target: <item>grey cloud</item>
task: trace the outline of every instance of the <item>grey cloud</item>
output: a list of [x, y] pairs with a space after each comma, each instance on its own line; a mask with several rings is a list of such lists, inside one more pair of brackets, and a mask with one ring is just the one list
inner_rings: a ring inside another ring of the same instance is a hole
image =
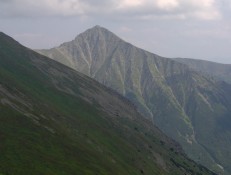
[[[80, 16], [84, 15], [88, 16], [103, 15], [107, 14], [110, 17], [120, 17], [127, 14], [127, 17], [136, 18], [151, 17], [149, 18], [156, 17], [191, 18], [210, 19], [217, 19], [220, 15], [219, 11], [213, 6], [213, 0], [202, 0], [198, 3], [194, 0], [182, 1], [184, 0], [155, 0], [157, 1], [149, 0], [134, 0], [136, 1], [128, 0], [63, 0], [42, 0], [38, 1], [32, 0], [2, 0], [0, 3], [0, 17], [19, 17], [50, 16]], [[176, 3], [176, 5], [171, 5], [172, 2]], [[133, 3], [137, 1], [137, 5]], [[211, 5], [207, 3], [211, 1]], [[165, 2], [170, 2], [169, 4]]]
[[[230, 22], [231, 16], [230, 10], [231, 4], [230, 0], [140, 0], [38, 0], [0, 0], [0, 22], [1, 20], [0, 30], [13, 36], [19, 41], [29, 47], [36, 48], [48, 48], [70, 40], [86, 29], [98, 24], [107, 28], [128, 41], [152, 52], [165, 56], [172, 57], [176, 56], [202, 58], [214, 58], [218, 56], [222, 58], [229, 58], [231, 54], [230, 48], [231, 42], [230, 34], [231, 28]], [[172, 5], [165, 4], [167, 2], [178, 2]], [[159, 1], [159, 5], [153, 2]], [[220, 20], [210, 20], [212, 19], [219, 19]]]

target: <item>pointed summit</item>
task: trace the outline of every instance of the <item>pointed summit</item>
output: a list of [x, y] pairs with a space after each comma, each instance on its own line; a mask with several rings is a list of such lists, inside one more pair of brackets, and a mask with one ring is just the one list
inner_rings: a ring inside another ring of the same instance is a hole
[[111, 32], [107, 29], [103, 27], [99, 26], [101, 25], [97, 25], [85, 31], [92, 31], [90, 32], [99, 31], [106, 31], [111, 33], [113, 32]]
[[107, 29], [97, 25], [93, 27], [78, 35], [73, 41], [64, 43], [57, 48], [53, 48], [51, 52], [48, 50], [42, 50], [38, 52], [51, 58], [55, 58], [58, 61], [89, 76], [95, 76], [99, 69], [105, 66], [106, 60], [111, 58], [116, 50], [119, 49], [118, 52], [123, 52], [123, 53], [127, 52], [127, 48], [131, 45], [126, 42]]
[[102, 40], [112, 42], [117, 42], [121, 40], [123, 40], [117, 36], [113, 33], [107, 29], [98, 25], [95, 26], [78, 35], [75, 39], [75, 40], [79, 38], [84, 38], [84, 39], [89, 41]]
[[101, 25], [97, 25], [91, 28], [94, 29], [104, 29], [106, 28], [99, 26]]

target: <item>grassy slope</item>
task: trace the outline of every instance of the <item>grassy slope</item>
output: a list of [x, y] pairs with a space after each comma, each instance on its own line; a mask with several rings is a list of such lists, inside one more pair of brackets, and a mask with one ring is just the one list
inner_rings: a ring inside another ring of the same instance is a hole
[[132, 105], [122, 98], [94, 81], [66, 67], [45, 58], [23, 47], [3, 34], [0, 34], [0, 135], [0, 171], [3, 175], [14, 174], [21, 175], [32, 174], [36, 175], [47, 174], [51, 175], [80, 174], [157, 174], [169, 174], [176, 175], [188, 173], [191, 174], [212, 174], [211, 172], [189, 160], [181, 151], [176, 144], [165, 136], [157, 129], [152, 126], [137, 113]]
[[[181, 144], [188, 155], [196, 161], [219, 172], [223, 172], [223, 170], [218, 164], [222, 165], [225, 168], [226, 174], [230, 174], [231, 170], [231, 153], [230, 149], [231, 143], [230, 139], [231, 127], [224, 123], [230, 123], [231, 90], [230, 86], [224, 83], [220, 83], [207, 76], [190, 69], [186, 66], [170, 59], [163, 58], [135, 47], [130, 44], [123, 41], [106, 29], [99, 27], [94, 27], [79, 35], [72, 41], [61, 45], [60, 47], [49, 50], [43, 50], [42, 53], [62, 63], [73, 67], [77, 70], [95, 79], [122, 94], [133, 102], [146, 117], [150, 116], [158, 127], [169, 136], [175, 139]], [[222, 130], [223, 126], [225, 126], [225, 131]]]

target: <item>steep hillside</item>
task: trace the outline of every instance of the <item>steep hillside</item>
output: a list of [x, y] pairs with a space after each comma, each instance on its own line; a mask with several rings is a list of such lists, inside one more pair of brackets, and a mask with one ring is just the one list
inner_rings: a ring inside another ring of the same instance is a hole
[[97, 82], [59, 63], [38, 54], [24, 47], [4, 34], [0, 32], [0, 156], [0, 175], [11, 175], [15, 174], [20, 175], [39, 175], [44, 174], [55, 175], [106, 174], [119, 175], [157, 174], [170, 175], [199, 174], [210, 175], [214, 173], [190, 160], [185, 156], [178, 144], [168, 138], [152, 125], [137, 112], [134, 106], [125, 99], [116, 93], [106, 88]]
[[176, 58], [173, 60], [175, 60], [181, 63], [185, 64], [194, 69], [201, 72], [201, 73], [205, 73], [207, 75], [213, 76], [221, 80], [226, 81], [229, 83], [231, 83], [231, 65], [229, 64], [224, 64], [218, 63], [202, 60], [191, 59], [181, 58]]
[[115, 90], [133, 102], [144, 116], [148, 116], [148, 119], [153, 121], [161, 130], [179, 142], [190, 157], [208, 167], [221, 173], [226, 172], [231, 173], [231, 125], [228, 124], [231, 122], [231, 86], [225, 83], [221, 83], [209, 77], [203, 75], [176, 61], [158, 56], [138, 48], [122, 40], [106, 29], [97, 26], [77, 36], [73, 41], [65, 43], [54, 49], [37, 51], [43, 54], [87, 75], [107, 86]]

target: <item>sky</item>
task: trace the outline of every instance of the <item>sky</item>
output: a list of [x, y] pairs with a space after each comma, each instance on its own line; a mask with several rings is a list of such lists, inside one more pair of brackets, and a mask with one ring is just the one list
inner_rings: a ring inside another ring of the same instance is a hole
[[231, 64], [231, 0], [38, 0], [0, 0], [0, 31], [1, 31], [11, 36], [24, 45], [33, 49], [38, 49], [51, 48], [59, 45], [64, 42], [73, 40], [77, 35], [94, 26], [99, 25], [108, 29], [121, 38], [139, 47], [159, 55], [172, 58], [177, 57], [201, 59]]

